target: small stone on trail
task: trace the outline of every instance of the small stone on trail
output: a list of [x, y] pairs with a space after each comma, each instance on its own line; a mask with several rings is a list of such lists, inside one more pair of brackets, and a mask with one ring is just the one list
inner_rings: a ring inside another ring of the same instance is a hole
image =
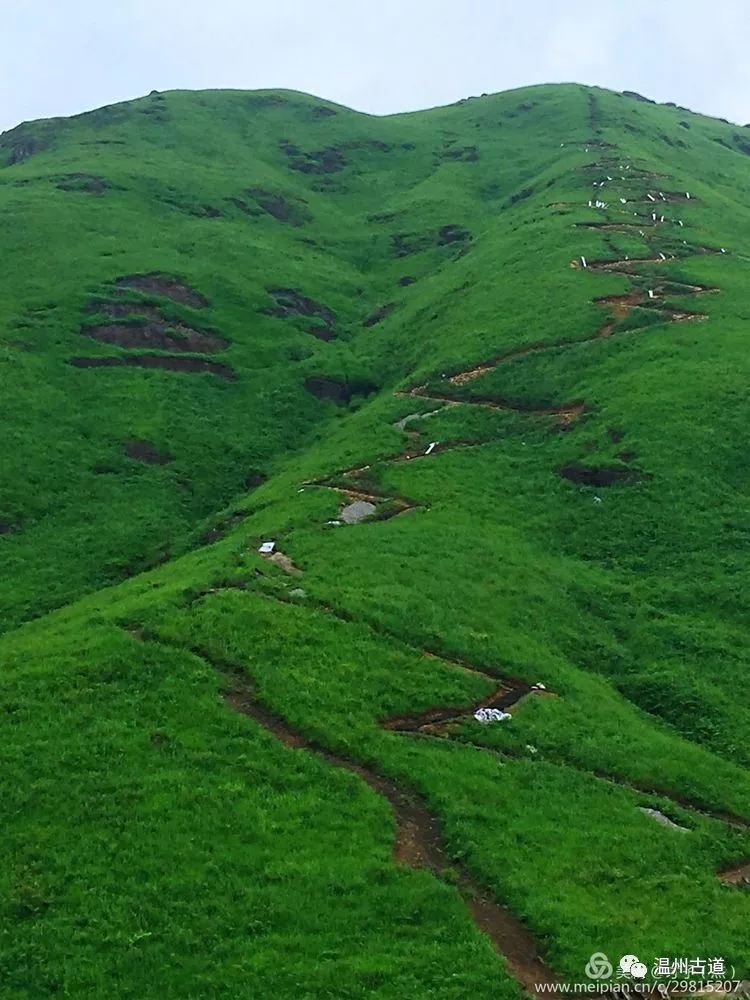
[[343, 508], [341, 512], [341, 518], [348, 524], [354, 524], [358, 523], [376, 511], [375, 505], [367, 501], [357, 500]]

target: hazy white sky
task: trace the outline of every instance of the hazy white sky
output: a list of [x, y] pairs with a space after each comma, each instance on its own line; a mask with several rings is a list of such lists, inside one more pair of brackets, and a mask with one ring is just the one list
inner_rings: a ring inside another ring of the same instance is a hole
[[72, 114], [160, 89], [247, 88], [281, 87], [301, 90], [369, 112], [386, 113], [450, 103], [468, 95], [502, 90], [534, 83], [571, 81], [639, 91], [659, 101], [672, 100], [698, 111], [750, 123], [750, 2], [742, 0], [402, 0], [154, 0], [0, 0], [0, 32], [3, 52], [0, 67], [0, 131], [23, 120]]

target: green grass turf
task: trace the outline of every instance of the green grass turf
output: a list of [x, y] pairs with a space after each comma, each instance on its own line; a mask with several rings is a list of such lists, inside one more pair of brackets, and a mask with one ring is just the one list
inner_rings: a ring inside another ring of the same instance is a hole
[[[356, 776], [305, 750], [293, 750], [225, 704], [215, 664], [249, 676], [258, 700], [311, 740], [409, 788], [441, 823], [449, 856], [526, 924], [555, 973], [578, 982], [590, 953], [724, 957], [740, 976], [750, 973], [748, 892], [720, 884], [715, 872], [750, 857], [750, 833], [719, 818], [723, 812], [750, 819], [748, 581], [747, 356], [750, 178], [745, 130], [683, 111], [575, 85], [528, 89], [378, 120], [293, 92], [159, 94], [64, 121], [32, 123], [0, 137], [1, 373], [0, 579], [3, 806], [0, 997], [514, 997], [519, 988], [458, 895], [455, 872], [412, 871], [393, 861], [394, 820], [385, 801]], [[226, 351], [143, 350], [229, 366], [235, 376], [135, 367], [74, 367], [70, 360], [139, 354], [81, 332], [107, 317], [86, 308], [100, 302], [141, 302], [142, 318], [156, 308], [169, 329], [180, 323], [227, 339]], [[503, 727], [458, 721], [444, 737], [383, 731], [380, 720], [441, 705], [471, 705], [489, 692], [489, 680], [460, 671], [452, 660], [546, 685], [558, 698], [527, 697]], [[381, 508], [407, 497], [415, 508], [393, 519], [332, 528], [342, 500], [328, 479], [373, 493]], [[662, 306], [708, 314], [702, 322], [669, 323], [666, 311], [638, 308], [596, 339], [611, 312], [593, 299], [657, 286]], [[117, 278], [153, 272], [175, 276], [207, 300], [186, 304], [144, 291], [115, 292]], [[670, 221], [652, 231], [575, 228], [591, 220], [644, 224], [648, 192], [691, 192], [691, 201], [656, 204]], [[293, 289], [336, 315], [277, 317], [271, 289]], [[670, 260], [636, 265], [634, 278], [569, 265], [576, 259], [654, 258], [661, 249]], [[631, 480], [609, 486], [581, 485], [559, 474], [569, 466], [635, 471]], [[293, 578], [255, 554], [271, 538], [304, 572]], [[458, 387], [447, 378], [532, 344], [545, 348], [506, 359]], [[126, 454], [133, 440], [146, 440], [169, 460], [153, 465]], [[346, 387], [339, 401], [317, 398], [305, 386], [312, 377]], [[657, 807], [691, 832], [663, 828], [636, 808]], [[417, 460], [391, 461], [436, 441], [454, 447]], [[573, 421], [540, 411], [583, 404]], [[394, 422], [440, 408], [404, 433]], [[607, 212], [587, 208], [590, 197], [607, 200]], [[691, 296], [684, 284], [721, 290]]]

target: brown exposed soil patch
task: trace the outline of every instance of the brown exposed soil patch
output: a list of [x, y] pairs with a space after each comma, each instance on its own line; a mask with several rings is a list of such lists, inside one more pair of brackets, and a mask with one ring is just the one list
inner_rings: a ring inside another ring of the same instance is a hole
[[208, 306], [208, 300], [200, 293], [192, 289], [185, 283], [176, 277], [156, 272], [152, 273], [126, 276], [116, 279], [115, 283], [116, 287], [135, 289], [146, 293], [168, 298], [176, 302], [196, 308], [204, 308]]
[[396, 305], [393, 301], [380, 307], [367, 317], [361, 324], [365, 327], [370, 327], [380, 322], [384, 319], [395, 309]]
[[247, 191], [263, 211], [279, 221], [297, 227], [301, 226], [312, 219], [312, 215], [303, 199], [290, 195], [285, 195], [268, 191], [262, 188], [252, 188]]
[[309, 376], [304, 381], [304, 387], [315, 397], [322, 400], [331, 400], [338, 403], [347, 403], [355, 396], [366, 396], [378, 390], [378, 386], [368, 380], [358, 379], [348, 381], [326, 376]]
[[622, 466], [606, 466], [596, 467], [588, 466], [578, 463], [570, 463], [559, 470], [558, 474], [572, 482], [582, 485], [601, 487], [606, 487], [619, 484], [638, 482], [651, 477], [647, 473]]
[[308, 331], [320, 339], [327, 340], [333, 339], [337, 334], [335, 327], [337, 316], [332, 310], [294, 289], [286, 288], [268, 288], [268, 293], [276, 299], [276, 307], [261, 310], [264, 314], [281, 318], [287, 318], [296, 316], [307, 317], [319, 320], [320, 324], [307, 327]]
[[79, 368], [114, 367], [139, 367], [149, 369], [161, 369], [186, 373], [210, 373], [229, 380], [234, 380], [237, 376], [229, 366], [217, 362], [191, 357], [177, 357], [166, 355], [156, 355], [144, 354], [121, 357], [78, 357], [70, 359], [68, 363], [73, 366]]
[[594, 300], [596, 304], [609, 306], [614, 314], [617, 321], [620, 321], [626, 318], [633, 308], [645, 302], [651, 301], [647, 293], [640, 293], [635, 291], [626, 294], [605, 296]]
[[113, 318], [122, 318], [136, 316], [140, 316], [158, 323], [163, 320], [160, 310], [154, 306], [143, 302], [120, 301], [114, 302], [95, 300], [86, 305], [86, 311], [94, 314], [107, 316]]
[[304, 152], [287, 140], [282, 140], [279, 147], [290, 159], [290, 168], [303, 173], [319, 175], [335, 173], [343, 170], [347, 163], [340, 149], [336, 147], [332, 147], [310, 152]]
[[299, 576], [303, 574], [302, 570], [294, 564], [292, 560], [286, 555], [278, 550], [272, 553], [259, 553], [265, 560], [278, 566], [285, 572], [290, 575]]
[[720, 881], [727, 885], [746, 887], [750, 887], [750, 862], [746, 862], [739, 866], [728, 869], [717, 874]]
[[127, 457], [147, 464], [158, 465], [165, 465], [171, 461], [172, 457], [168, 451], [159, 451], [153, 443], [145, 439], [132, 439], [126, 442], [124, 450]]
[[226, 349], [230, 343], [218, 335], [199, 331], [180, 323], [148, 322], [144, 323], [124, 323], [95, 326], [83, 326], [80, 331], [83, 335], [104, 343], [113, 344], [126, 348], [160, 349], [170, 351], [199, 353], [206, 352], [211, 353]]

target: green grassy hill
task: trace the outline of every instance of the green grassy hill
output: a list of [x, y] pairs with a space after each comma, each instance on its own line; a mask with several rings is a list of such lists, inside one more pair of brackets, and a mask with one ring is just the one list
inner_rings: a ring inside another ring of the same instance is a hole
[[[750, 418], [750, 130], [630, 96], [573, 85], [528, 88], [407, 115], [378, 119], [293, 92], [168, 92], [67, 119], [26, 124], [0, 136], [0, 344], [3, 471], [0, 480], [0, 712], [3, 754], [0, 894], [0, 997], [145, 998], [513, 998], [557, 981], [583, 982], [591, 953], [673, 959], [724, 958], [728, 978], [750, 977], [750, 711], [747, 609], [750, 488], [746, 448]], [[512, 718], [480, 723], [478, 708], [505, 710]], [[359, 500], [368, 516], [349, 524], [347, 506]]]

